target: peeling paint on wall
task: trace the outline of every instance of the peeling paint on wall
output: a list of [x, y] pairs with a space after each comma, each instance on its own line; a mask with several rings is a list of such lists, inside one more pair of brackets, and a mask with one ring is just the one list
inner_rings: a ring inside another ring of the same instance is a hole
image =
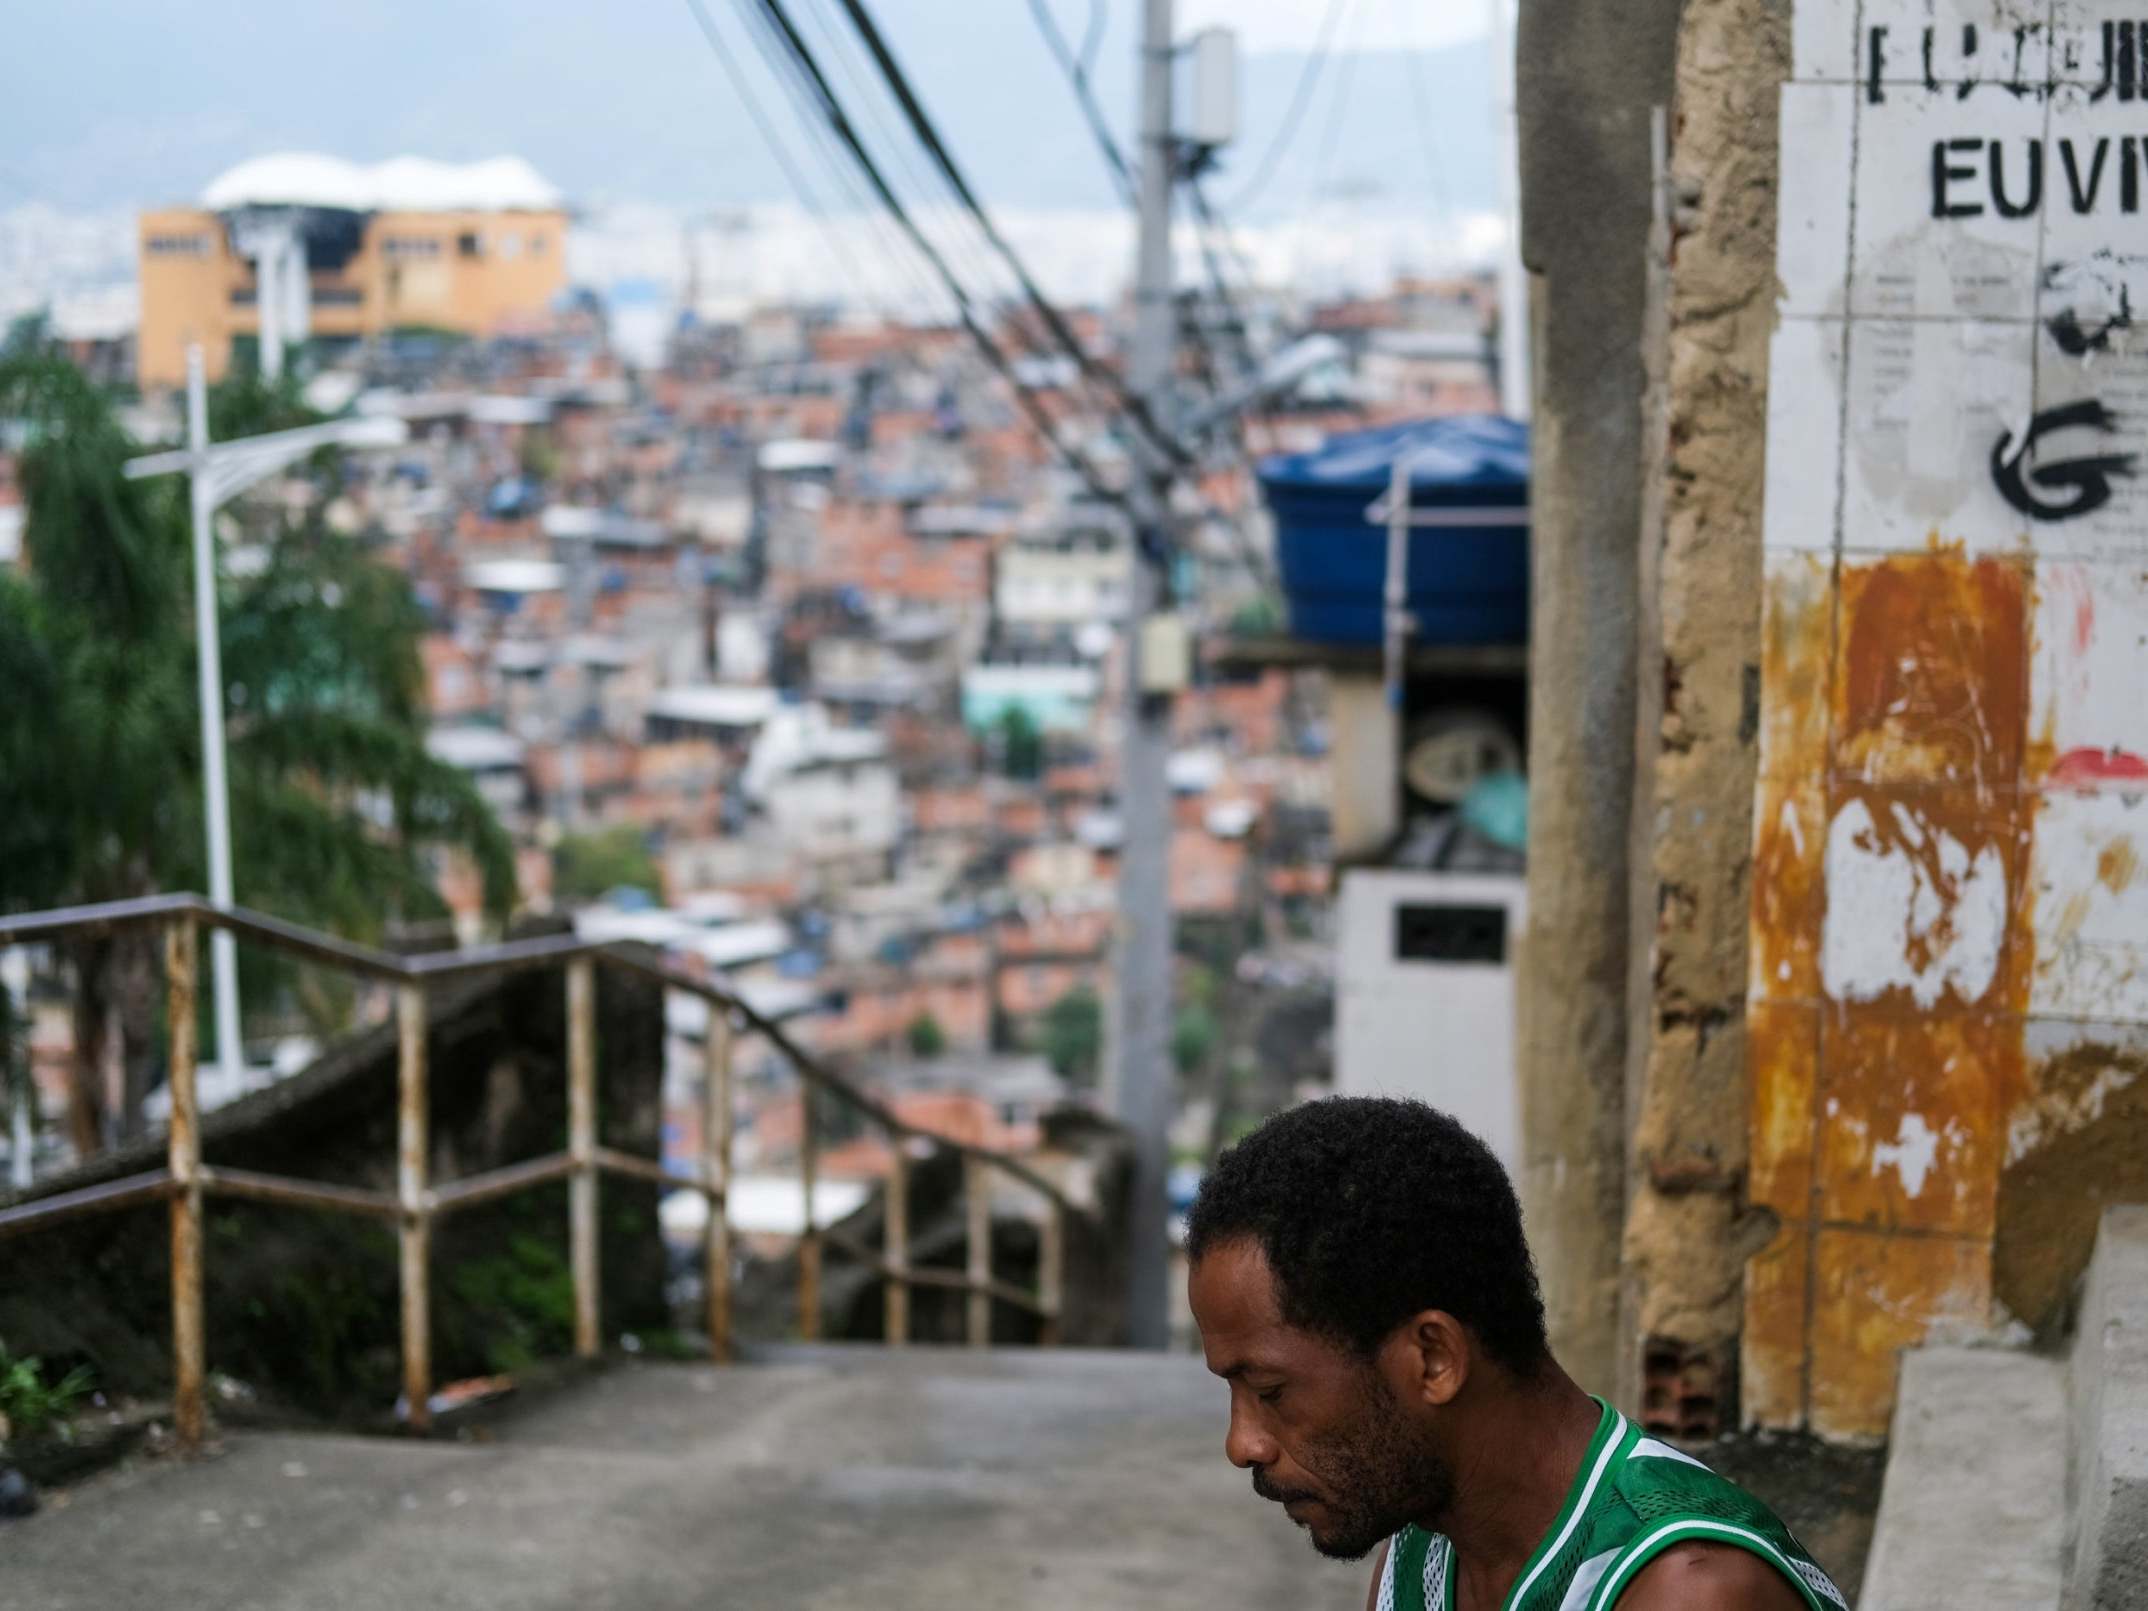
[[1837, 812], [1830, 829], [1827, 857], [1828, 895], [1822, 951], [1822, 977], [1827, 996], [1842, 1002], [1871, 1002], [1903, 989], [1920, 1008], [1932, 1008], [1947, 994], [1966, 1006], [1984, 1000], [1997, 975], [2010, 911], [2006, 871], [1999, 846], [1987, 841], [1972, 847], [1908, 802], [1850, 798]]
[[[1747, 1420], [1855, 1438], [1882, 1435], [1893, 1403], [1894, 1349], [2015, 1314], [2041, 1327], [2060, 1311], [2101, 1201], [2148, 1197], [2148, 350], [2131, 317], [2148, 306], [2148, 258], [2123, 173], [2148, 174], [2147, 57], [2111, 55], [2095, 0], [1950, 0], [1939, 27], [1926, 0], [1795, 0], [1795, 81], [1784, 90], [1778, 313], [1769, 406], [1761, 775], [1755, 798], [1751, 935], [1751, 1199], [1783, 1218], [1775, 1238], [1747, 1270]], [[1790, 1260], [1807, 1275], [1807, 1297], [1793, 1302]]]

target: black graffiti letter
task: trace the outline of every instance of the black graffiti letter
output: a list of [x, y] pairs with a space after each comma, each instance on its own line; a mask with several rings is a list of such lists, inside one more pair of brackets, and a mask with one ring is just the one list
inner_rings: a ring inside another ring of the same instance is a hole
[[2008, 197], [2004, 178], [2003, 145], [1998, 139], [1990, 142], [1989, 161], [1992, 195], [1997, 212], [2005, 218], [2018, 219], [2033, 215], [2041, 205], [2043, 182], [2043, 146], [2040, 140], [2031, 139], [2027, 142], [2029, 153], [2029, 192], [2027, 201], [2020, 205], [2013, 204]]
[[1976, 169], [1948, 161], [1950, 152], [1976, 152], [1984, 143], [1976, 138], [1934, 142], [1932, 157], [1933, 218], [1942, 219], [1981, 216], [1984, 210], [1981, 202], [1971, 201], [1956, 202], [1950, 199], [1949, 192], [1952, 182], [1976, 179]]
[[2074, 211], [2078, 214], [2087, 214], [2093, 210], [2109, 153], [2109, 138], [2097, 139], [2085, 186], [2080, 173], [2075, 143], [2072, 138], [2062, 138], [2058, 144]]
[[[2059, 461], [2023, 473], [2030, 454], [2041, 437], [2064, 429], [2091, 428], [2106, 436], [2117, 433], [2117, 419], [2105, 404], [2092, 399], [2036, 414], [2018, 448], [2010, 431], [2002, 432], [1991, 453], [1992, 474], [1998, 490], [2010, 505], [2035, 521], [2061, 522], [2089, 515], [2110, 502], [2115, 493], [2113, 478], [2131, 478], [2139, 473], [2136, 454], [2106, 454]], [[2067, 494], [2060, 500], [2046, 500], [2039, 491]]]

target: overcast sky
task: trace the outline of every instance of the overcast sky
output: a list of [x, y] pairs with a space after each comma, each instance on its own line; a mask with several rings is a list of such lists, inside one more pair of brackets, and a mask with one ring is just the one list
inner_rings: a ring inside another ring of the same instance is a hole
[[[585, 207], [632, 200], [717, 207], [785, 198], [789, 188], [680, 0], [65, 0], [12, 6], [0, 79], [0, 208], [34, 201], [80, 210], [190, 201], [223, 167], [269, 150], [313, 149], [367, 161], [407, 152], [453, 160], [522, 154]], [[1228, 20], [1245, 45], [1245, 134], [1213, 188], [1228, 199], [1270, 144], [1309, 53], [1327, 31], [1333, 48], [1308, 111], [1253, 212], [1294, 212], [1325, 196], [1392, 201], [1399, 208], [1477, 210], [1491, 205], [1482, 4], [1464, 0], [1180, 0], [1181, 32]], [[974, 179], [996, 205], [1083, 208], [1112, 202], [1104, 171], [1023, 0], [875, 0], [875, 12]], [[708, 0], [712, 16], [780, 121], [795, 155], [839, 206], [837, 185], [758, 62], [732, 0]], [[1130, 108], [1136, 0], [1103, 0], [1108, 24], [1097, 72], [1100, 97], [1123, 134]], [[1078, 39], [1087, 23], [1089, 0], [1051, 0], [1066, 32]], [[862, 57], [849, 68], [834, 60], [837, 86], [864, 110]], [[794, 0], [801, 18], [834, 18], [831, 0]], [[877, 143], [892, 150], [895, 129], [866, 113]]]

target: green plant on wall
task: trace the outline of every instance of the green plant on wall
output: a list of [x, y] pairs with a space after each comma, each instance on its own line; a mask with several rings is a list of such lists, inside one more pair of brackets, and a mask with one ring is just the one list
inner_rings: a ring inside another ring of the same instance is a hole
[[564, 1354], [572, 1347], [574, 1304], [572, 1272], [561, 1248], [551, 1241], [527, 1232], [513, 1234], [499, 1254], [463, 1265], [451, 1278], [455, 1297], [468, 1312], [488, 1318], [481, 1342], [486, 1366], [493, 1374], [523, 1371], [541, 1358]]
[[35, 1357], [14, 1358], [4, 1343], [0, 1343], [0, 1444], [15, 1438], [33, 1437], [58, 1429], [64, 1436], [68, 1418], [77, 1404], [89, 1394], [94, 1379], [87, 1367], [76, 1367], [54, 1383], [46, 1382], [41, 1360]]

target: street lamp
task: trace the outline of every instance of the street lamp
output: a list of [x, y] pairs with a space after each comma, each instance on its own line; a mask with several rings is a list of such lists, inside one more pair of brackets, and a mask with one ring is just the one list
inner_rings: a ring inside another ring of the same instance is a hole
[[[188, 448], [131, 459], [123, 468], [130, 480], [181, 471], [189, 475], [200, 713], [211, 903], [228, 911], [234, 902], [213, 523], [214, 511], [231, 498], [327, 446], [391, 448], [408, 440], [408, 427], [396, 417], [342, 420], [210, 445], [202, 349], [195, 343], [187, 351]], [[212, 934], [217, 1061], [227, 1079], [235, 1083], [242, 1070], [235, 938], [221, 927]]]

